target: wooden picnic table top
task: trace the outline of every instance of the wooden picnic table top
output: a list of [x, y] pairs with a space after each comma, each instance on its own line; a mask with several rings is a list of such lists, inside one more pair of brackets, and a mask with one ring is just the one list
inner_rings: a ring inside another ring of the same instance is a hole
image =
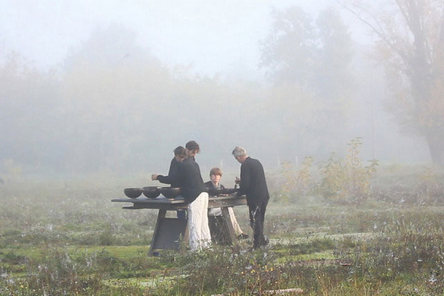
[[[173, 199], [169, 199], [162, 196], [155, 198], [147, 198], [142, 196], [134, 199], [128, 198], [124, 198], [112, 199], [111, 202], [131, 203], [134, 205], [130, 206], [122, 207], [125, 209], [152, 209], [175, 210], [180, 209], [187, 208], [188, 205], [182, 197], [178, 197]], [[209, 208], [230, 207], [242, 205], [246, 205], [247, 204], [245, 196], [227, 195], [222, 196], [209, 197]]]

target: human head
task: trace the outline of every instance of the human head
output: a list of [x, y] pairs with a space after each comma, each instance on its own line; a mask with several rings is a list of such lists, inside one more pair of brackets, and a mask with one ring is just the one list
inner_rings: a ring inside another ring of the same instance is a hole
[[233, 151], [232, 153], [235, 158], [238, 162], [243, 163], [246, 159], [248, 157], [246, 149], [242, 147], [238, 146], [236, 146]]
[[200, 148], [197, 142], [192, 140], [186, 143], [186, 148], [188, 157], [193, 157], [198, 153], [200, 152]]
[[222, 170], [219, 168], [212, 168], [210, 171], [210, 177], [211, 181], [215, 184], [218, 184], [222, 176]]
[[180, 162], [184, 160], [187, 156], [187, 151], [184, 147], [180, 146], [179, 146], [174, 149], [174, 153], [176, 160]]

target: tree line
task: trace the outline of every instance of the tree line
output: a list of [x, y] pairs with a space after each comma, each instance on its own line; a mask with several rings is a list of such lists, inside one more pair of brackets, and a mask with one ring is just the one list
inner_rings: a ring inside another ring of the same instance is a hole
[[[344, 2], [344, 11], [327, 9], [314, 17], [295, 7], [273, 12], [273, 25], [261, 44], [261, 66], [268, 71], [264, 81], [253, 82], [246, 80], [200, 76], [181, 66], [167, 67], [146, 49], [137, 45], [135, 33], [117, 24], [95, 31], [79, 50], [73, 51], [57, 69], [46, 71], [36, 69], [17, 54], [9, 53], [0, 66], [0, 132], [2, 139], [0, 146], [1, 170], [14, 165], [32, 172], [42, 171], [72, 173], [106, 170], [123, 172], [163, 167], [171, 156], [173, 148], [193, 138], [203, 145], [202, 161], [228, 167], [231, 148], [235, 145], [251, 146], [256, 154], [264, 155], [265, 162], [284, 160], [296, 161], [310, 155], [325, 157], [355, 136], [362, 136], [354, 126], [357, 119], [365, 115], [355, 107], [366, 101], [387, 101], [400, 126], [411, 133], [423, 136], [428, 145], [433, 163], [444, 165], [444, 136], [443, 59], [444, 26], [442, 2], [429, 0], [401, 0], [382, 6], [363, 5], [358, 1]], [[360, 48], [340, 14], [349, 10], [375, 34], [375, 41], [371, 48]], [[387, 78], [382, 84], [367, 86], [371, 91], [363, 91], [361, 78], [381, 74], [375, 65], [384, 66]], [[377, 90], [389, 88], [389, 95], [383, 98], [375, 96]]]

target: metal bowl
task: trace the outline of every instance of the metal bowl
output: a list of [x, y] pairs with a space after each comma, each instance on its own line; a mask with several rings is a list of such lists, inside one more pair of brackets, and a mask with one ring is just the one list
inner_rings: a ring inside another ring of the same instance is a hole
[[144, 195], [149, 198], [155, 198], [159, 196], [160, 194], [160, 189], [159, 187], [151, 186], [147, 186], [149, 187], [144, 187], [142, 188], [143, 192], [143, 196]]
[[162, 188], [160, 188], [160, 193], [167, 198], [170, 199], [177, 197], [181, 192], [180, 188], [164, 187]]
[[131, 198], [135, 198], [139, 197], [142, 193], [142, 189], [140, 188], [126, 188], [124, 189], [124, 193], [127, 197]]

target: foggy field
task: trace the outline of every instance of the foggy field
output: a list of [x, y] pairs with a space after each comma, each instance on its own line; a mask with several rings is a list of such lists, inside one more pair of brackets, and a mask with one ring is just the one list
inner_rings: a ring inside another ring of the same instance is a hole
[[[0, 0], [0, 295], [47, 296], [72, 295], [270, 295], [269, 290], [301, 288], [305, 295], [353, 296], [358, 295], [444, 296], [444, 0], [274, 0], [214, 1], [198, 0], [128, 1], [50, 0], [26, 1]], [[196, 158], [203, 180], [208, 180], [210, 169], [217, 167], [223, 171], [222, 185], [232, 189], [240, 168], [231, 151], [239, 145], [263, 165], [271, 199], [266, 212], [265, 233], [271, 241], [268, 247], [253, 252], [247, 207], [234, 208], [240, 224], [250, 237], [229, 247], [215, 246], [204, 252], [163, 252], [160, 257], [147, 257], [157, 215], [155, 210], [126, 211], [110, 199], [123, 198], [123, 188], [160, 185], [148, 178], [153, 174], [166, 174], [175, 148], [192, 140], [201, 146]]]
[[[0, 210], [0, 295], [93, 295], [208, 295], [222, 293], [234, 295], [260, 294], [267, 289], [302, 288], [307, 295], [441, 295], [444, 291], [443, 278], [444, 256], [444, 188], [442, 173], [427, 174], [429, 169], [422, 167], [382, 168], [372, 180], [372, 186], [366, 199], [357, 201], [352, 198], [327, 198], [318, 193], [277, 192], [272, 186], [273, 195], [266, 215], [265, 232], [271, 241], [268, 248], [253, 252], [248, 249], [252, 244], [251, 240], [243, 240], [231, 247], [216, 246], [211, 250], [197, 254], [185, 252], [163, 252], [161, 257], [148, 257], [147, 254], [157, 214], [155, 210], [126, 211], [109, 200], [123, 195], [121, 190], [132, 180], [126, 180], [121, 184], [114, 182], [105, 183], [106, 178], [59, 182], [14, 181], [0, 186], [0, 197], [3, 201]], [[246, 207], [236, 207], [235, 211], [242, 228], [252, 236], [248, 224]], [[270, 183], [275, 184], [273, 177], [269, 176]]]

